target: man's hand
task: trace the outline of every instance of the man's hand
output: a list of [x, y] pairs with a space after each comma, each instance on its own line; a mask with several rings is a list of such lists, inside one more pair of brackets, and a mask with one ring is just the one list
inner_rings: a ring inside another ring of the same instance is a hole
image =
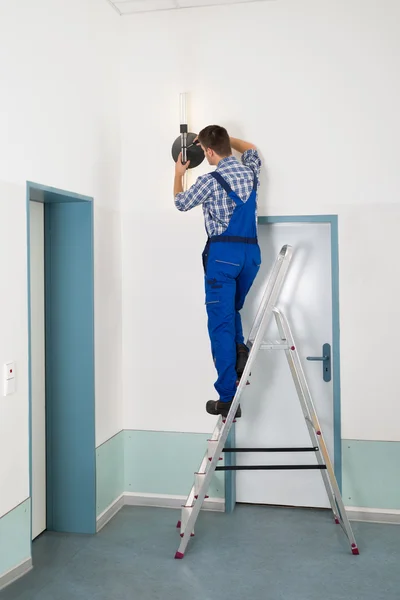
[[179, 193], [183, 192], [183, 188], [182, 179], [185, 173], [189, 166], [190, 162], [189, 160], [184, 164], [182, 164], [182, 153], [180, 153], [177, 161], [175, 167], [174, 191], [174, 196]]
[[178, 159], [175, 166], [175, 175], [178, 176], [183, 177], [183, 176], [185, 172], [188, 168], [190, 164], [190, 161], [187, 161], [184, 165], [182, 162], [182, 153], [180, 153], [178, 157]]

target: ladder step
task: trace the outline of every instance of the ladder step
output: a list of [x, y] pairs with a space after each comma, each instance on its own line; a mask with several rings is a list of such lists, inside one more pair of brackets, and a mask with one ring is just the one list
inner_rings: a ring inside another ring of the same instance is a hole
[[[183, 537], [186, 527], [194, 506], [188, 506], [184, 505], [183, 507], [182, 505], [181, 520], [177, 526], [180, 525], [180, 536]], [[191, 537], [195, 536], [194, 532], [194, 528], [191, 533]]]
[[[200, 473], [195, 473], [194, 494], [194, 498], [197, 500], [200, 489], [203, 484], [206, 473], [204, 473], [198, 472]], [[209, 496], [205, 494], [205, 499], [209, 498]]]
[[[209, 439], [208, 441], [207, 439], [208, 447], [208, 460], [211, 461], [214, 455], [219, 443], [219, 441], [218, 439], [214, 440], [215, 439]], [[218, 460], [222, 460], [222, 456], [221, 458], [220, 456]]]
[[250, 470], [324, 470], [327, 468], [326, 465], [250, 465], [248, 466], [226, 466], [216, 467], [215, 471], [227, 471]]
[[260, 347], [261, 350], [286, 350], [293, 349], [295, 348], [289, 346], [288, 344], [274, 343], [262, 343]]
[[274, 452], [278, 453], [283, 452], [315, 452], [319, 451], [319, 446], [313, 447], [296, 447], [292, 448], [288, 447], [282, 448], [224, 448], [223, 451], [224, 453], [239, 452]]

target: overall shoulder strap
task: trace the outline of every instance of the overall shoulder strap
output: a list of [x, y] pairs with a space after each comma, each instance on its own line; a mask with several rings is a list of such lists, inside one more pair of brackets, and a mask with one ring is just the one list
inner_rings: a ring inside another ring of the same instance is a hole
[[232, 189], [225, 179], [221, 176], [221, 174], [216, 171], [209, 174], [216, 179], [216, 180], [227, 193], [230, 198], [234, 200], [236, 204], [243, 204], [242, 200], [238, 197], [238, 196]]

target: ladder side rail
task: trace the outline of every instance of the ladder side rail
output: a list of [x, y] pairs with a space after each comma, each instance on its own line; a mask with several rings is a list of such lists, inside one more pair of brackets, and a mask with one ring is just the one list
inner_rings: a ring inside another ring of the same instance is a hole
[[185, 527], [178, 550], [175, 556], [178, 558], [182, 558], [194, 529], [194, 525], [196, 521], [216, 467], [220, 457], [233, 422], [242, 392], [244, 389], [253, 363], [257, 354], [257, 351], [262, 342], [264, 331], [267, 325], [268, 313], [271, 318], [272, 314], [272, 306], [270, 306], [268, 311], [264, 312], [263, 318], [252, 347], [243, 373], [241, 378], [233, 401], [224, 425], [221, 431], [218, 444], [209, 465], [201, 488], [195, 501], [190, 515]]
[[[326, 465], [326, 470], [322, 470], [321, 473], [334, 516], [335, 522], [341, 525], [345, 532], [351, 544], [352, 550], [354, 554], [358, 554], [357, 545], [355, 539], [343, 502], [325, 440], [320, 426], [316, 429], [314, 422], [318, 423], [315, 412], [311, 419], [306, 419], [307, 424], [311, 440], [320, 448], [320, 452], [316, 453], [318, 463]], [[296, 350], [290, 354], [289, 361], [295, 362]]]
[[176, 558], [182, 558], [192, 533], [194, 529], [194, 525], [196, 521], [202, 505], [213, 475], [221, 454], [222, 454], [222, 449], [225, 444], [230, 428], [226, 423], [222, 430], [218, 445], [212, 458], [207, 468], [203, 483], [193, 504], [189, 519], [188, 519], [182, 536], [180, 545], [176, 554]]
[[[314, 425], [312, 411], [313, 407], [313, 403], [307, 403], [307, 392], [311, 397], [304, 374], [302, 370], [301, 364], [294, 338], [288, 322], [286, 318], [281, 311], [275, 309], [274, 314], [281, 337], [287, 341], [289, 347], [285, 352], [294, 383], [312, 443], [320, 449], [320, 439], [317, 434], [318, 429], [316, 430]], [[336, 522], [339, 517], [334, 491], [330, 479], [326, 470], [321, 470], [322, 477]], [[319, 465], [326, 465], [320, 451], [317, 451], [316, 456]]]
[[[266, 298], [262, 314], [256, 334], [254, 337], [250, 334], [247, 340], [247, 344], [251, 349], [261, 330], [261, 336], [263, 337], [265, 333], [274, 310], [274, 307], [281, 291], [289, 266], [289, 262], [285, 262], [282, 266], [267, 300]], [[263, 343], [263, 338], [260, 343], [261, 344], [257, 344], [257, 352]]]
[[[312, 423], [312, 419], [305, 401], [304, 392], [301, 386], [300, 381], [293, 358], [293, 351], [289, 347], [285, 352], [288, 363], [300, 403], [303, 414], [313, 446], [319, 448], [319, 441], [313, 426]], [[325, 469], [321, 469], [321, 473], [334, 517], [337, 523], [339, 516], [332, 487], [329, 478]], [[325, 464], [323, 459], [319, 450], [316, 453], [317, 462], [321, 466]]]
[[[311, 407], [307, 402], [307, 390], [304, 386], [305, 378], [303, 380], [297, 368], [298, 362], [293, 359], [297, 352], [297, 347], [290, 328], [285, 328], [284, 315], [279, 309], [274, 308], [274, 315], [278, 330], [282, 341], [287, 343], [287, 348], [285, 348], [285, 352], [294, 383], [300, 402], [304, 417], [308, 421], [312, 422], [312, 414]], [[318, 443], [314, 445], [319, 445]]]
[[272, 269], [268, 276], [266, 283], [265, 289], [258, 307], [257, 312], [250, 330], [249, 339], [253, 339], [258, 328], [261, 320], [264, 309], [268, 302], [269, 297], [273, 288], [273, 286], [276, 281], [279, 271], [282, 266], [282, 259], [279, 254], [276, 259]]
[[[222, 420], [222, 416], [219, 416], [217, 423], [214, 429], [210, 439], [212, 440], [216, 440], [218, 439], [223, 425]], [[209, 462], [208, 457], [208, 450], [206, 450], [201, 463], [199, 469], [196, 473], [202, 474], [206, 472], [206, 469]], [[195, 483], [193, 483], [192, 487], [189, 493], [185, 502], [184, 506], [192, 506], [195, 494]], [[183, 528], [182, 520], [177, 523], [181, 528], [181, 533]]]
[[[290, 358], [294, 366], [294, 371], [299, 381], [299, 385], [302, 392], [299, 398], [304, 398], [307, 409], [311, 414], [311, 420], [309, 429], [312, 441], [314, 442], [314, 438], [313, 431], [316, 435], [317, 439], [317, 444], [320, 448], [327, 469], [326, 473], [329, 479], [329, 487], [331, 487], [333, 492], [333, 498], [339, 511], [347, 536], [351, 544], [353, 553], [358, 554], [358, 550], [354, 535], [346, 512], [327, 447], [319, 422], [315, 408], [305, 376], [297, 349], [290, 352]], [[277, 310], [280, 317], [284, 333], [287, 339], [293, 342], [293, 346], [296, 348], [290, 326], [284, 314]], [[336, 510], [333, 511], [336, 519]]]
[[[311, 415], [309, 413], [307, 405], [304, 398], [304, 393], [301, 387], [299, 378], [293, 358], [293, 353], [296, 351], [288, 350], [285, 352], [294, 383], [303, 413], [310, 437], [311, 441], [314, 446], [319, 448], [320, 446], [319, 440], [312, 423]], [[326, 470], [321, 470], [324, 484], [335, 520], [338, 520], [339, 516], [338, 510], [336, 505], [334, 493]], [[320, 451], [316, 452], [316, 457], [319, 465], [323, 465], [325, 464]]]
[[[276, 322], [282, 341], [286, 341], [290, 350], [290, 357], [294, 352], [293, 368], [295, 369], [296, 377], [295, 385], [297, 381], [301, 389], [301, 400], [306, 404], [308, 418], [312, 421], [316, 431], [319, 431], [319, 421], [313, 421], [313, 414], [316, 418], [316, 412], [301, 363], [294, 338], [287, 318], [281, 310], [274, 308], [274, 314]], [[294, 374], [291, 367], [292, 375]], [[290, 367], [293, 363], [289, 363]]]
[[265, 308], [269, 303], [273, 292], [274, 287], [283, 268], [286, 272], [290, 263], [293, 251], [291, 246], [285, 244], [276, 259], [267, 281], [265, 290], [250, 331], [248, 338], [252, 341], [254, 338], [259, 327]]
[[[293, 359], [293, 352], [297, 352], [295, 340], [290, 330], [286, 333], [284, 329], [282, 314], [279, 310], [275, 308], [274, 314], [281, 341], [287, 343], [287, 348], [285, 348], [285, 353], [302, 410], [313, 446], [319, 448], [319, 441], [313, 426], [311, 413], [306, 401], [306, 395], [301, 383], [301, 379], [297, 371], [295, 363]], [[326, 491], [331, 505], [332, 510], [336, 521], [338, 518], [338, 511], [335, 500], [333, 490], [328, 477], [326, 470], [321, 470], [322, 475]], [[316, 457], [319, 465], [325, 465], [320, 452], [318, 450]]]

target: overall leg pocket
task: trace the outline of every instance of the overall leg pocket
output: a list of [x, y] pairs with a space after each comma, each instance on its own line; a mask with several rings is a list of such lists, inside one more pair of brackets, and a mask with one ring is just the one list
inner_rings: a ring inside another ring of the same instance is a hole
[[206, 305], [219, 303], [221, 300], [221, 291], [223, 286], [222, 282], [217, 281], [217, 279], [210, 277], [206, 276], [205, 281], [205, 303]]
[[235, 281], [223, 282], [208, 276], [206, 279], [206, 307], [208, 318], [208, 330], [210, 338], [215, 365], [217, 370], [218, 376], [215, 386], [220, 398], [231, 400], [235, 394], [237, 377], [235, 368], [236, 360], [235, 327], [235, 317], [234, 302], [236, 285]]
[[216, 304], [223, 300], [231, 295], [231, 291], [236, 289], [236, 281], [243, 267], [243, 260], [242, 253], [236, 248], [225, 248], [226, 244], [211, 244], [208, 255], [208, 259], [205, 277], [206, 305]]

